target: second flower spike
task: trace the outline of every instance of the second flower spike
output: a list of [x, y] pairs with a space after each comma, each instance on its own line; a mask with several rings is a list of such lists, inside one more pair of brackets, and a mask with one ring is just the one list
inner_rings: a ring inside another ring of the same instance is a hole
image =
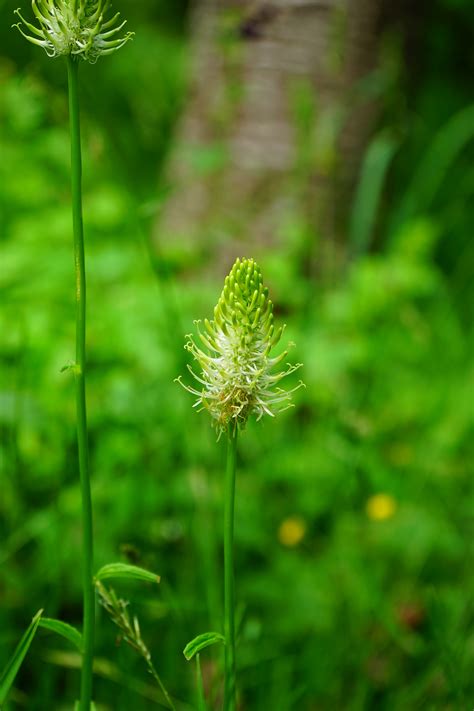
[[280, 341], [285, 326], [275, 329], [272, 302], [264, 285], [260, 268], [253, 259], [237, 259], [230, 273], [226, 278], [224, 288], [214, 312], [214, 320], [204, 320], [204, 333], [196, 321], [200, 346], [190, 334], [186, 346], [200, 366], [200, 373], [187, 366], [201, 389], [185, 385], [178, 379], [185, 389], [197, 396], [195, 407], [208, 410], [220, 433], [227, 430], [229, 426], [243, 428], [252, 413], [259, 419], [266, 414], [271, 416], [291, 406], [291, 394], [302, 386], [301, 382], [289, 391], [278, 386], [281, 380], [299, 368], [302, 364], [288, 365], [283, 369], [276, 369], [287, 356], [287, 349], [275, 358], [270, 355], [272, 350]]
[[26, 20], [19, 10], [15, 11], [22, 22], [15, 25], [27, 40], [43, 48], [50, 57], [63, 56], [76, 56], [94, 64], [100, 56], [111, 54], [118, 50], [132, 37], [134, 33], [126, 33], [121, 37], [117, 37], [127, 21], [119, 22], [120, 12], [109, 18], [105, 17], [110, 5], [109, 0], [32, 0], [32, 9], [38, 24], [34, 25]]

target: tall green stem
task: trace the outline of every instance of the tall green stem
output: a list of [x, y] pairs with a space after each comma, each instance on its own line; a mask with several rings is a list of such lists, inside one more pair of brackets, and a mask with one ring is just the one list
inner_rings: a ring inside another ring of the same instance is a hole
[[71, 149], [71, 175], [75, 273], [76, 277], [76, 352], [75, 375], [78, 449], [82, 506], [82, 555], [83, 599], [83, 652], [81, 676], [81, 684], [80, 711], [90, 711], [92, 694], [92, 673], [95, 617], [95, 606], [93, 580], [93, 541], [91, 489], [90, 484], [85, 383], [86, 375], [86, 286], [82, 205], [82, 169], [78, 88], [78, 61], [69, 55], [67, 59], [68, 76]]
[[234, 553], [233, 549], [234, 529], [235, 476], [236, 470], [237, 429], [230, 425], [228, 431], [225, 494], [224, 533], [224, 625], [225, 647], [225, 678], [224, 711], [234, 711], [236, 704], [235, 659], [235, 631], [234, 608]]

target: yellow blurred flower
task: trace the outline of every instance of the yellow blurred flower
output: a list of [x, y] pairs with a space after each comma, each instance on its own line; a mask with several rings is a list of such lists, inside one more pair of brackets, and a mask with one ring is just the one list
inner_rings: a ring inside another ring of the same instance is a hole
[[366, 504], [366, 513], [370, 519], [380, 521], [389, 519], [393, 516], [397, 508], [397, 502], [391, 495], [380, 493], [369, 498]]
[[278, 538], [281, 544], [288, 547], [293, 547], [299, 544], [304, 537], [307, 529], [306, 522], [300, 517], [292, 516], [283, 520], [280, 525], [278, 531]]

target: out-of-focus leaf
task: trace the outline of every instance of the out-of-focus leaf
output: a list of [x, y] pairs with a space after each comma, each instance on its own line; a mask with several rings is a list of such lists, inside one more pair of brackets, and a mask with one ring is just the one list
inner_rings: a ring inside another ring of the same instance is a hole
[[436, 134], [426, 154], [419, 164], [411, 183], [406, 192], [399, 209], [395, 213], [394, 232], [412, 216], [426, 211], [431, 203], [457, 157], [466, 146], [474, 137], [474, 105], [470, 105], [453, 116]]
[[356, 255], [365, 253], [369, 246], [375, 222], [381, 194], [386, 174], [397, 147], [397, 143], [385, 135], [380, 135], [373, 140], [366, 153], [361, 170], [361, 174], [352, 210], [350, 229], [350, 245]]

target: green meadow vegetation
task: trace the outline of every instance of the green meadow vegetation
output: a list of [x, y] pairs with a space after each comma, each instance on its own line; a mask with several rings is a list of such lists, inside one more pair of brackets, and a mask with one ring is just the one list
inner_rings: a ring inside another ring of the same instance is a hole
[[[273, 302], [276, 325], [288, 324], [282, 343], [295, 342], [288, 359], [304, 366], [288, 379], [295, 406], [273, 418], [249, 419], [236, 451], [234, 556], [237, 710], [250, 711], [469, 711], [474, 703], [473, 510], [473, 398], [472, 322], [474, 105], [470, 95], [469, 0], [437, 0], [427, 9], [411, 72], [405, 60], [403, 25], [387, 31], [375, 80], [381, 108], [377, 126], [365, 152], [345, 226], [347, 260], [336, 276], [318, 279], [305, 268], [305, 256], [319, 231], [296, 215], [281, 225], [277, 250], [256, 244], [256, 257]], [[164, 168], [175, 142], [177, 121], [185, 104], [190, 51], [187, 2], [117, 2], [135, 36], [124, 48], [94, 64], [81, 63], [79, 77], [82, 120], [83, 197], [88, 287], [87, 328], [88, 433], [94, 524], [94, 572], [98, 570], [93, 697], [97, 711], [124, 711], [172, 707], [182, 711], [222, 709], [224, 673], [224, 584], [223, 525], [227, 434], [218, 439], [207, 412], [198, 414], [177, 379], [198, 388], [185, 366], [201, 371], [184, 345], [196, 319], [210, 318], [232, 264], [213, 264], [208, 252], [177, 241], [161, 250], [154, 223], [171, 190]], [[79, 697], [83, 595], [81, 571], [83, 554], [74, 390], [75, 306], [71, 212], [69, 120], [66, 61], [49, 58], [12, 29], [15, 5], [0, 0], [0, 448], [0, 699], [6, 711], [72, 710]], [[10, 666], [13, 652], [33, 619], [21, 664]], [[112, 562], [135, 567], [124, 578]]]

